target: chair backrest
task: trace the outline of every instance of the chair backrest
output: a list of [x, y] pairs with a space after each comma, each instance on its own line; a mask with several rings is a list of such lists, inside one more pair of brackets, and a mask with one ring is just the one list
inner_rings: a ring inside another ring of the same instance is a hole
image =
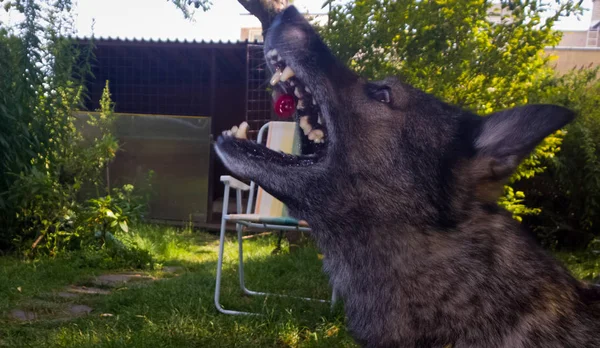
[[[269, 124], [266, 147], [272, 150], [297, 155], [301, 153], [300, 136], [297, 124], [294, 122], [270, 121]], [[258, 186], [256, 202], [254, 209], [254, 213], [263, 216], [275, 217], [284, 216], [288, 216], [287, 209], [284, 204]]]

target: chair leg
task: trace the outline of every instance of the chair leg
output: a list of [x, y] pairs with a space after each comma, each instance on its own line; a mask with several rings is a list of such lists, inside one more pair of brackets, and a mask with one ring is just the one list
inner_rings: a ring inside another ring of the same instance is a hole
[[246, 295], [259, 296], [273, 296], [294, 298], [299, 299], [311, 301], [324, 302], [322, 303], [329, 302], [326, 300], [309, 298], [305, 297], [300, 297], [280, 294], [263, 292], [255, 291], [250, 290], [245, 287], [244, 268], [243, 259], [243, 247], [242, 230], [242, 226], [238, 224], [237, 227], [239, 251], [239, 275], [240, 285], [243, 291]]
[[239, 261], [238, 270], [239, 268], [239, 280], [240, 286], [242, 290], [245, 294], [251, 294], [249, 290], [245, 287], [244, 267], [243, 256], [243, 246], [242, 229], [242, 225], [238, 224], [237, 223], [236, 227], [238, 239]]
[[[214, 298], [214, 303], [218, 311], [225, 314], [240, 315], [260, 315], [256, 313], [244, 312], [224, 309], [220, 303], [220, 294], [222, 275], [222, 266], [223, 262], [225, 238], [226, 224], [227, 220], [224, 218], [227, 214], [230, 188], [228, 184], [225, 184], [222, 215], [217, 268], [215, 293]], [[268, 296], [269, 295], [274, 296], [295, 298], [300, 299], [321, 302], [329, 302], [326, 300], [316, 299], [261, 292], [251, 291], [245, 287], [243, 255], [243, 241], [242, 237], [243, 231], [243, 226], [240, 224], [236, 224], [236, 229], [238, 240], [239, 262], [239, 278], [240, 286], [243, 292], [248, 295]], [[241, 190], [236, 190], [237, 202], [236, 206], [238, 213], [241, 213]], [[332, 307], [334, 299], [332, 296]]]
[[331, 303], [330, 308], [333, 312], [336, 303], [337, 301], [337, 294], [335, 288], [333, 288], [332, 291], [332, 295], [330, 303]]
[[229, 185], [226, 184], [225, 187], [223, 205], [223, 215], [221, 223], [220, 236], [218, 257], [216, 277], [216, 285], [215, 289], [214, 302], [215, 306], [219, 312], [226, 314], [237, 315], [256, 315], [255, 313], [243, 312], [239, 311], [227, 310], [222, 307], [220, 303], [220, 294], [222, 274], [222, 269], [224, 249], [225, 237], [226, 225], [226, 221], [225, 217], [227, 214], [227, 210], [229, 195]]

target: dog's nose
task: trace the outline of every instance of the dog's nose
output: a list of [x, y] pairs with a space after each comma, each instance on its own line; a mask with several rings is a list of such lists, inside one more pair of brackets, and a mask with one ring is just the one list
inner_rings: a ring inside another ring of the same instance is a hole
[[289, 6], [275, 17], [269, 29], [274, 29], [284, 24], [288, 24], [303, 19], [302, 15], [299, 12], [294, 6]]

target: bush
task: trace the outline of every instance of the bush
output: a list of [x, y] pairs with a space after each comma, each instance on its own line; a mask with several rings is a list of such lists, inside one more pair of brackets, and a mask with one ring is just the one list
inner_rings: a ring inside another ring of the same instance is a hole
[[[527, 103], [553, 79], [553, 71], [548, 64], [550, 58], [544, 54], [545, 47], [559, 44], [561, 33], [553, 30], [554, 23], [561, 17], [582, 12], [580, 3], [573, 1], [557, 1], [552, 7], [532, 0], [500, 1], [500, 22], [493, 22], [489, 16], [494, 2], [466, 0], [404, 1], [378, 0], [340, 1], [328, 0], [331, 7], [329, 22], [321, 31], [334, 52], [358, 72], [371, 78], [381, 78], [388, 75], [400, 76], [407, 82], [438, 97], [484, 116], [496, 111]], [[526, 200], [524, 192], [515, 188], [518, 181], [531, 178], [544, 172], [547, 160], [551, 159], [560, 148], [562, 133], [558, 132], [547, 138], [517, 170], [499, 203], [512, 212], [517, 220], [539, 213], [538, 207]]]
[[[75, 116], [86, 96], [84, 87], [86, 78], [90, 75], [90, 62], [93, 58], [93, 45], [81, 48], [69, 40], [71, 0], [30, 0], [4, 2], [6, 10], [23, 14], [24, 20], [12, 28], [0, 27], [0, 145], [0, 250], [15, 250], [29, 257], [42, 253], [52, 255], [64, 250], [85, 249], [104, 250], [113, 257], [120, 258], [124, 257], [137, 264], [148, 264], [147, 255], [132, 246], [126, 247], [113, 237], [117, 230], [128, 231], [128, 223], [141, 221], [149, 194], [130, 185], [108, 191], [103, 179], [105, 170], [119, 148], [118, 140], [113, 136], [115, 118], [107, 80], [100, 104], [100, 112], [84, 120]], [[84, 121], [97, 132], [93, 139], [83, 137], [81, 126]]]
[[548, 81], [532, 100], [562, 105], [576, 111], [578, 115], [575, 121], [567, 127], [560, 152], [554, 157], [543, 161], [548, 168], [545, 173], [520, 184], [521, 189], [526, 192], [527, 204], [540, 207], [540, 215], [528, 217], [525, 222], [532, 227], [541, 242], [550, 247], [561, 249], [582, 249], [600, 235], [600, 80], [598, 76], [599, 68], [574, 70], [563, 76], [558, 76]]

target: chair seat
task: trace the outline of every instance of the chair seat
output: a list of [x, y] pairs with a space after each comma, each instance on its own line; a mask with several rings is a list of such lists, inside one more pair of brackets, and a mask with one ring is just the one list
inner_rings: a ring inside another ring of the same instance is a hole
[[268, 216], [263, 216], [259, 214], [229, 214], [226, 218], [227, 220], [232, 222], [241, 221], [277, 225], [293, 226], [308, 227], [308, 223], [303, 220], [298, 220], [294, 218], [287, 216], [276, 217]]

